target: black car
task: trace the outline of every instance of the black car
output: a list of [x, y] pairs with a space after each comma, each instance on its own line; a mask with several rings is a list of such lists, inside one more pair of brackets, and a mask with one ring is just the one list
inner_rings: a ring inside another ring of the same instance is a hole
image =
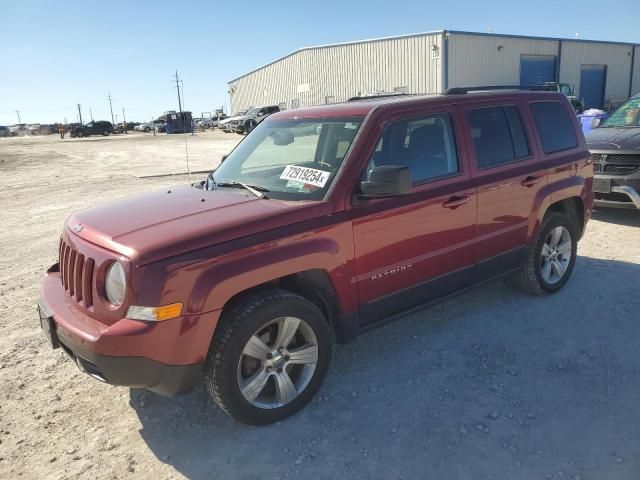
[[5, 126], [0, 126], [0, 137], [9, 137], [11, 134], [10, 129]]
[[594, 161], [594, 194], [596, 206], [640, 209], [640, 93], [625, 102], [597, 127], [586, 134], [586, 140]]
[[71, 130], [70, 135], [72, 137], [86, 137], [92, 135], [100, 135], [107, 136], [115, 132], [111, 122], [105, 121], [92, 121], [86, 124], [78, 126]]

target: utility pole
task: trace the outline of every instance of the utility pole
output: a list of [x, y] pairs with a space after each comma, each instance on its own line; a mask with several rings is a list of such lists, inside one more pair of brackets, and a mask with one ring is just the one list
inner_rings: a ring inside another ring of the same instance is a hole
[[178, 96], [179, 108], [179, 112], [182, 112], [182, 104], [180, 90], [180, 81], [179, 79], [177, 70], [176, 69], [175, 77], [176, 87]]
[[114, 116], [112, 108], [112, 98], [109, 92], [108, 98], [110, 106], [111, 115], [112, 119], [112, 124], [116, 125], [115, 124], [114, 119]]
[[126, 124], [125, 109], [126, 108], [122, 107], [123, 125], [123, 129], [125, 134], [127, 134]]
[[22, 123], [21, 122], [19, 111], [19, 110], [14, 111], [16, 112], [18, 119], [18, 124]]
[[79, 117], [79, 120], [80, 124], [83, 124], [82, 120], [81, 109], [81, 105], [79, 104], [77, 104], [78, 113]]
[[91, 121], [95, 120], [93, 118], [92, 112], [92, 110], [90, 107], [90, 113]]

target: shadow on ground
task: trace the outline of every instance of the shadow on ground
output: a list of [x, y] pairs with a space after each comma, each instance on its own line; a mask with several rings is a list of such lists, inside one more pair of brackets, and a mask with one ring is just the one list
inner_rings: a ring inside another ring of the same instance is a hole
[[617, 224], [617, 225], [632, 226], [640, 227], [640, 211], [636, 210], [628, 209], [600, 208], [595, 208], [592, 213], [592, 218], [600, 221]]
[[215, 407], [202, 389], [186, 396], [166, 399], [142, 390], [131, 390], [130, 404], [137, 411], [143, 426], [140, 433], [154, 454], [186, 477], [196, 479], [355, 478], [530, 479], [637, 479], [640, 473], [640, 411], [636, 404], [640, 396], [639, 301], [637, 293], [640, 265], [579, 256], [574, 276], [561, 293], [545, 297], [529, 297], [498, 281], [365, 334], [352, 344], [336, 347], [332, 367], [319, 395], [299, 415], [274, 425], [259, 428], [240, 425]]

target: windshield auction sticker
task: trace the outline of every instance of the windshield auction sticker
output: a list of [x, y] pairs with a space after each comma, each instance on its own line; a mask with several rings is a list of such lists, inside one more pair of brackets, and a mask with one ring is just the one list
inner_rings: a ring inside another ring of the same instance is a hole
[[324, 171], [310, 168], [287, 165], [281, 175], [279, 179], [288, 180], [292, 180], [301, 182], [323, 188], [331, 173]]

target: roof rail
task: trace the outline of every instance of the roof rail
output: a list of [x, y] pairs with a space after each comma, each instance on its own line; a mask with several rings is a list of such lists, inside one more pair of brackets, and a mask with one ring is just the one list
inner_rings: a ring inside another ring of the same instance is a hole
[[370, 100], [382, 98], [401, 96], [409, 96], [413, 94], [398, 92], [376, 92], [378, 93], [360, 95], [354, 96], [346, 100], [349, 102], [353, 101], [366, 100]]
[[510, 85], [488, 86], [457, 87], [450, 88], [446, 90], [445, 95], [460, 95], [472, 92], [503, 90], [515, 90], [538, 91], [556, 91], [555, 86], [557, 82], [548, 82], [550, 83], [538, 85], [529, 85], [525, 86], [521, 85]]

